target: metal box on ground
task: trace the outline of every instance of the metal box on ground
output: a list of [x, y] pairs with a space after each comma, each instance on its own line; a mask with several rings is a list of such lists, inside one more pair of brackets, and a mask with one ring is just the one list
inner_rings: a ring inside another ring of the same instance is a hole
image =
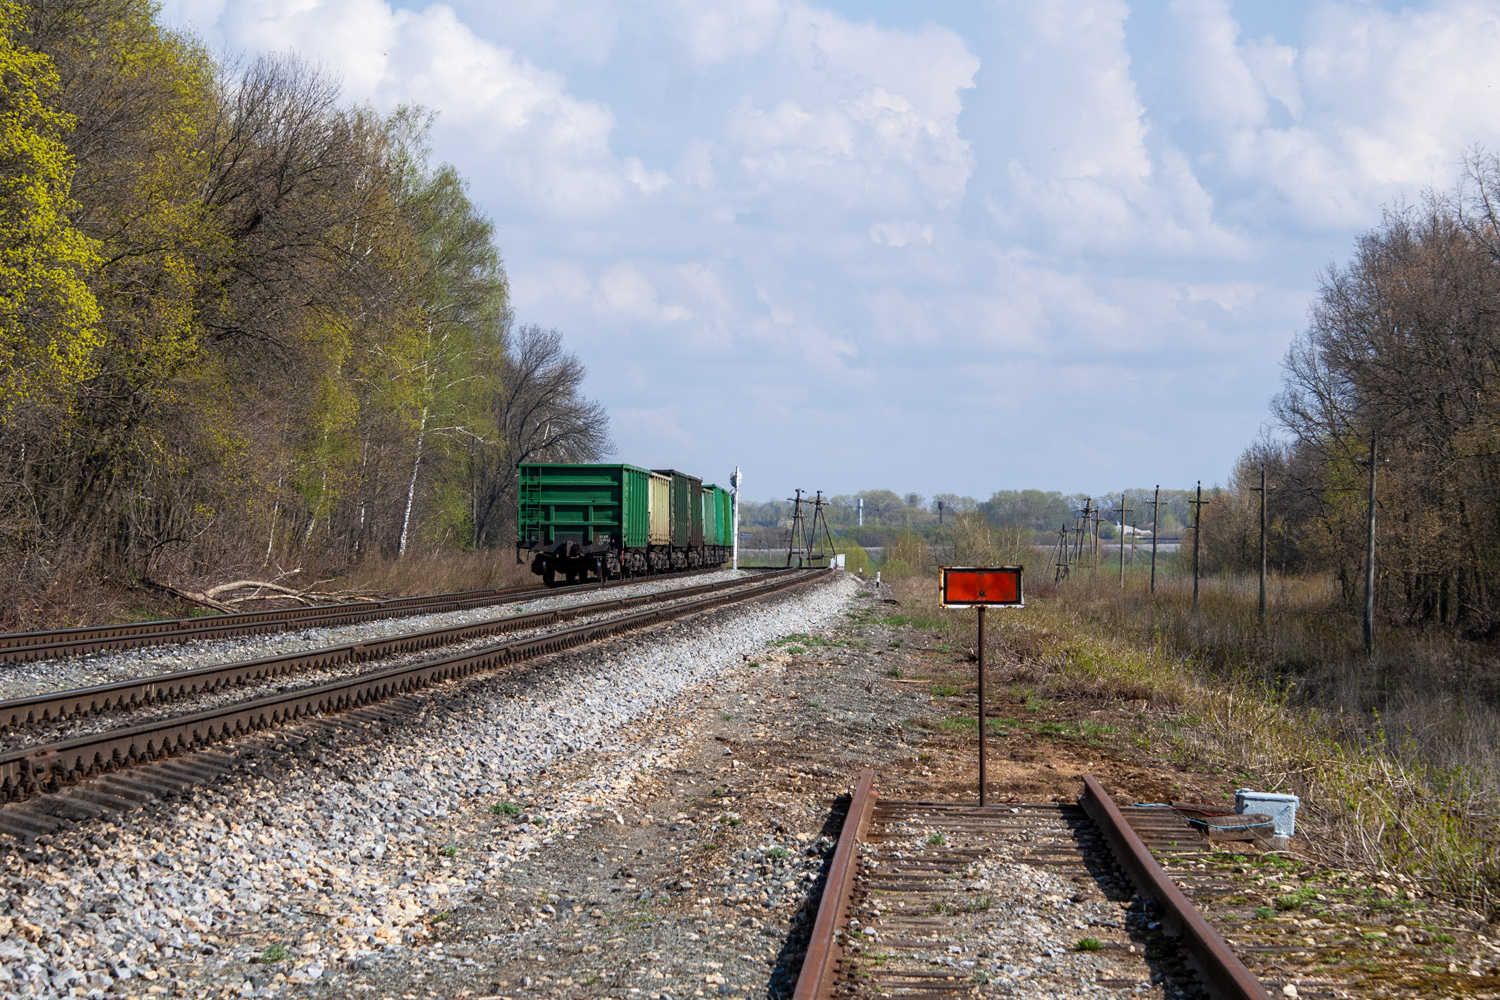
[[1238, 789], [1236, 793], [1235, 812], [1242, 814], [1251, 813], [1268, 815], [1273, 820], [1276, 837], [1289, 838], [1294, 835], [1296, 812], [1301, 800], [1297, 795], [1262, 792], [1246, 789]]

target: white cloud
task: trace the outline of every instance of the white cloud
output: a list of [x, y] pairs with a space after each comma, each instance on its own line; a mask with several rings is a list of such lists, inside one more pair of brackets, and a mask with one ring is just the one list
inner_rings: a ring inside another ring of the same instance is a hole
[[773, 40], [785, 17], [782, 4], [774, 0], [685, 0], [676, 6], [682, 32], [694, 60], [700, 65], [709, 66], [757, 52]]
[[637, 186], [642, 193], [648, 195], [653, 194], [671, 183], [671, 176], [661, 171], [652, 171], [647, 169], [642, 161], [637, 157], [627, 157], [624, 162], [624, 170], [626, 178]]
[[[1188, 58], [1183, 62], [1181, 89], [1195, 96], [1196, 127], [1214, 130], [1224, 137], [1204, 152], [1236, 177], [1275, 192], [1297, 224], [1339, 228], [1372, 220], [1375, 206], [1428, 185], [1449, 186], [1456, 173], [1461, 149], [1500, 134], [1500, 63], [1492, 57], [1500, 47], [1500, 7], [1491, 0], [1446, 0], [1392, 13], [1368, 2], [1321, 3], [1310, 17], [1302, 50], [1266, 39], [1240, 41], [1239, 28], [1224, 0], [1175, 0], [1171, 6]], [[1277, 125], [1266, 113], [1268, 99], [1283, 104], [1294, 123]]]
[[635, 319], [674, 322], [691, 318], [693, 313], [680, 306], [661, 306], [657, 300], [657, 292], [653, 284], [630, 263], [621, 263], [611, 267], [602, 274], [597, 285], [599, 305], [601, 309]]
[[916, 243], [932, 244], [934, 237], [934, 227], [930, 224], [926, 224], [913, 221], [892, 221], [874, 223], [870, 228], [870, 239], [880, 245], [897, 248]]

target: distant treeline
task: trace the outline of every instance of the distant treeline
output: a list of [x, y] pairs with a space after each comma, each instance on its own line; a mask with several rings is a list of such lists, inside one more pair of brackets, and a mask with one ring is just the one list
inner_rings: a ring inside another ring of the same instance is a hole
[[1419, 206], [1400, 206], [1359, 240], [1352, 260], [1323, 274], [1309, 325], [1287, 354], [1283, 388], [1272, 407], [1282, 435], [1246, 450], [1222, 499], [1205, 510], [1204, 527], [1213, 567], [1248, 570], [1258, 564], [1260, 467], [1268, 471], [1271, 566], [1331, 572], [1352, 604], [1362, 599], [1367, 526], [1368, 458], [1373, 438], [1376, 449], [1378, 608], [1387, 621], [1445, 627], [1469, 635], [1491, 635], [1500, 624], [1500, 224], [1500, 159], [1475, 152], [1454, 192], [1429, 194]]
[[[930, 538], [939, 532], [939, 502], [945, 525], [957, 516], [977, 513], [996, 527], [1027, 531], [1044, 541], [1065, 523], [1071, 528], [1087, 502], [1102, 513], [1101, 535], [1115, 537], [1114, 525], [1120, 521], [1120, 492], [1106, 498], [1039, 490], [1000, 490], [983, 502], [967, 496], [941, 492], [930, 499], [914, 492], [903, 495], [887, 490], [864, 490], [855, 494], [830, 496], [825, 516], [831, 527], [856, 537], [862, 545], [881, 545], [899, 529], [909, 529]], [[741, 525], [749, 529], [787, 529], [790, 525], [793, 503], [785, 501], [755, 502], [745, 500], [741, 505]], [[1188, 490], [1163, 490], [1158, 530], [1165, 535], [1176, 535], [1189, 520]], [[1150, 528], [1152, 489], [1127, 489], [1124, 523]], [[863, 504], [865, 531], [857, 531], [860, 500]]]
[[386, 118], [343, 101], [331, 80], [288, 58], [222, 64], [200, 42], [156, 24], [155, 5], [141, 0], [95, 0], [89, 3], [0, 3], [0, 142], [0, 436], [0, 544], [10, 613], [55, 599], [57, 589], [82, 576], [128, 584], [344, 565], [373, 553], [395, 557], [416, 545], [468, 547], [506, 544], [514, 464], [523, 457], [593, 458], [610, 449], [603, 412], [578, 394], [583, 371], [554, 332], [513, 326], [505, 273], [489, 221], [475, 208], [457, 171], [429, 161], [424, 113], [407, 107]]

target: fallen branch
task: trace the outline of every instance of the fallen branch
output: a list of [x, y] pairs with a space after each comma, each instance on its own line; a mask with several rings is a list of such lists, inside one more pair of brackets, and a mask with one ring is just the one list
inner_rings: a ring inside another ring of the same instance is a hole
[[277, 594], [299, 598], [309, 591], [305, 590], [298, 590], [267, 581], [241, 580], [218, 585], [207, 589], [203, 592], [205, 596], [215, 599], [224, 594], [236, 590], [251, 588], [259, 590], [270, 590]]
[[228, 604], [213, 599], [206, 594], [189, 592], [169, 585], [142, 578], [141, 584], [151, 589], [166, 593], [185, 601], [225, 613], [232, 613], [236, 610]]

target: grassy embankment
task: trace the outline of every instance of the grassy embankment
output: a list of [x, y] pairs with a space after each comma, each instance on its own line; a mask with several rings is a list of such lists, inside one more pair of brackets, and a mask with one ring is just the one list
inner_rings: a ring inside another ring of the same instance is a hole
[[[1262, 789], [1296, 792], [1305, 802], [1298, 823], [1319, 859], [1344, 868], [1407, 874], [1439, 897], [1500, 917], [1500, 844], [1497, 839], [1500, 714], [1492, 705], [1500, 659], [1494, 651], [1400, 631], [1382, 633], [1374, 659], [1364, 657], [1357, 621], [1341, 603], [1335, 584], [1322, 578], [1273, 581], [1267, 623], [1259, 623], [1255, 579], [1204, 580], [1197, 614], [1191, 611], [1191, 581], [1162, 573], [1153, 599], [1143, 572], [1130, 573], [1122, 590], [1116, 571], [1102, 569], [1096, 579], [1081, 573], [1058, 588], [1036, 580], [1025, 611], [991, 615], [996, 689], [1018, 685], [1042, 697], [1136, 703], [1134, 728], [1111, 737], [1184, 766], [1213, 770]], [[896, 592], [906, 606], [950, 634], [950, 642], [973, 644], [973, 615], [938, 612], [934, 577], [924, 573], [895, 578]]]

